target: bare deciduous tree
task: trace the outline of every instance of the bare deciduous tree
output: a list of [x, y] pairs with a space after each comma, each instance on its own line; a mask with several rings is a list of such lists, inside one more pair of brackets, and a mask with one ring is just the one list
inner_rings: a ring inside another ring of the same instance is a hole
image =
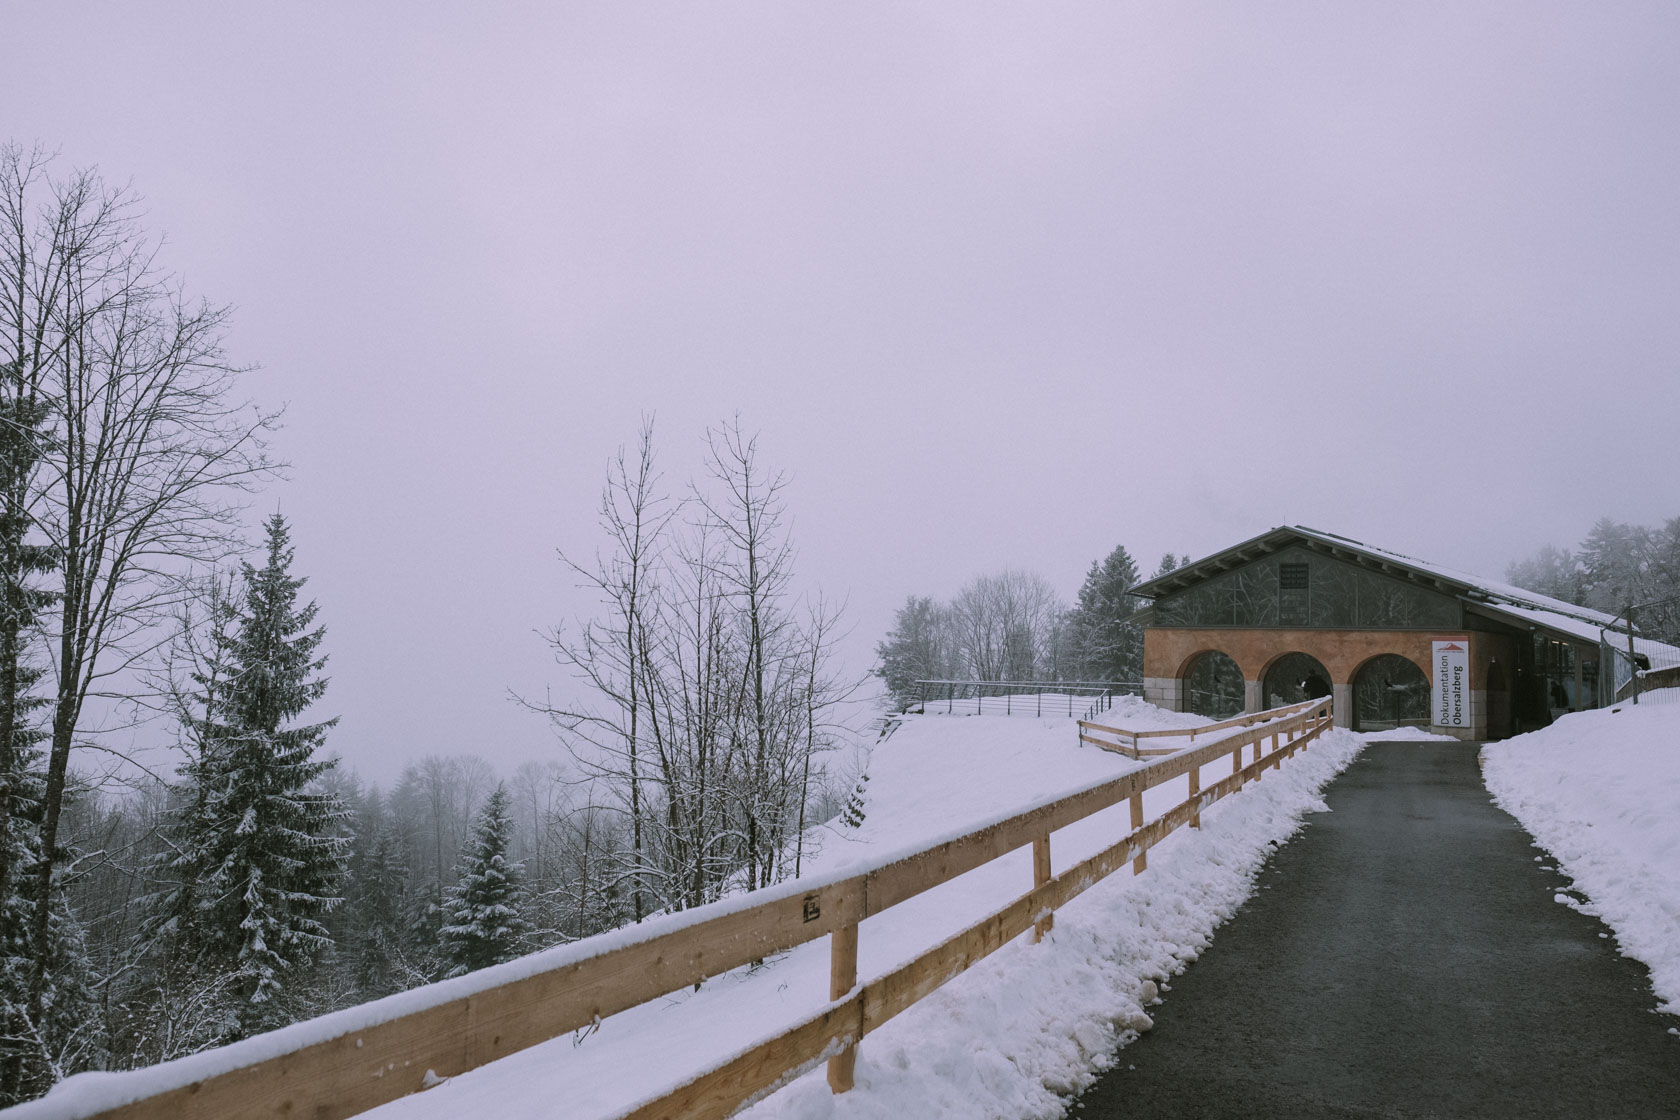
[[970, 675], [977, 680], [1032, 680], [1039, 677], [1054, 678], [1058, 652], [1059, 624], [1065, 609], [1047, 580], [1036, 573], [1012, 568], [996, 574], [978, 577], [960, 591], [951, 605], [958, 653]]
[[[28, 502], [33, 521], [55, 556], [57, 605], [51, 661], [56, 677], [41, 824], [33, 935], [38, 946], [48, 938], [66, 776], [87, 700], [104, 681], [129, 671], [159, 642], [160, 623], [187, 590], [193, 566], [220, 561], [237, 544], [237, 494], [273, 470], [263, 443], [275, 420], [235, 395], [241, 369], [227, 359], [223, 341], [228, 309], [186, 298], [175, 278], [160, 268], [136, 217], [136, 200], [126, 189], [108, 187], [92, 169], [54, 177], [43, 154], [9, 147], [0, 152], [0, 220], [5, 223], [0, 327], [14, 350], [11, 389], [40, 402], [45, 439]], [[46, 954], [38, 952], [31, 1003], [38, 1009], [46, 997]]]
[[786, 534], [782, 476], [761, 469], [754, 440], [733, 423], [707, 433], [706, 481], [681, 505], [668, 501], [657, 488], [650, 429], [645, 423], [636, 455], [613, 460], [600, 509], [611, 551], [589, 566], [566, 563], [597, 596], [604, 615], [582, 621], [572, 637], [550, 633], [557, 658], [584, 688], [581, 697], [530, 705], [550, 717], [587, 783], [626, 816], [629, 849], [589, 856], [597, 883], [629, 882], [638, 919], [651, 906], [679, 910], [713, 900], [731, 880], [750, 891], [801, 865], [805, 804], [817, 772], [810, 761], [832, 738], [832, 711], [850, 691], [833, 680], [829, 654], [838, 615], [817, 599], [803, 625], [791, 587], [793, 551]]

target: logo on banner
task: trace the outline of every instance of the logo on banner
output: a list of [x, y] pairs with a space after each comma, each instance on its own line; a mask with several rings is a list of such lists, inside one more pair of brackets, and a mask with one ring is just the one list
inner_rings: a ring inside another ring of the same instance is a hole
[[1436, 640], [1432, 641], [1432, 657], [1433, 667], [1431, 695], [1432, 723], [1440, 727], [1466, 729], [1471, 726], [1470, 707], [1469, 654], [1467, 638]]

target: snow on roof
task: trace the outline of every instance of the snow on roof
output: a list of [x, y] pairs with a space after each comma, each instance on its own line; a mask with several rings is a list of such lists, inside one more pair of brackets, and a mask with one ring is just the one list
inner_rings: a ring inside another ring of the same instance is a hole
[[1607, 627], [1616, 621], [1615, 616], [1447, 566], [1420, 560], [1410, 556], [1303, 526], [1293, 526], [1286, 529], [1334, 546], [1360, 551], [1466, 587], [1503, 602], [1592, 623], [1596, 627]]
[[[1626, 630], [1611, 631], [1607, 636], [1600, 625], [1549, 611], [1507, 603], [1491, 603], [1478, 605], [1533, 624], [1597, 644], [1603, 635], [1619, 651], [1626, 651]], [[1634, 651], [1651, 659], [1653, 665], [1672, 664], [1680, 659], [1680, 649], [1662, 642], [1635, 636]]]
[[[1481, 609], [1504, 615], [1517, 621], [1595, 643], [1601, 640], [1603, 631], [1619, 621], [1615, 616], [1443, 565], [1437, 564], [1302, 525], [1279, 527], [1225, 551], [1238, 553], [1255, 543], [1288, 534], [1404, 568], [1460, 588], [1460, 595]], [[1635, 651], [1662, 663], [1680, 662], [1680, 649], [1659, 641], [1635, 637]], [[1207, 557], [1184, 567], [1193, 568], [1214, 557]]]

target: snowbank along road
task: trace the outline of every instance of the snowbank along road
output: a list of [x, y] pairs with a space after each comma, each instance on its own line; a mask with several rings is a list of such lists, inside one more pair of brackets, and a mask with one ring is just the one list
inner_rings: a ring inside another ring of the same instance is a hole
[[[1120, 1053], [1118, 1067], [1077, 1102], [1083, 1117], [1667, 1117], [1680, 1116], [1680, 1045], [1671, 1016], [1658, 1013], [1646, 965], [1616, 954], [1607, 926], [1568, 901], [1570, 885], [1513, 817], [1490, 803], [1472, 746], [1443, 742], [1374, 742], [1325, 793], [1330, 810], [1270, 860], [1252, 900], [1218, 934], [1213, 949], [1174, 983], [1152, 1033]], [[1518, 745], [1508, 749], [1513, 765], [1539, 765]], [[1567, 759], [1572, 771], [1594, 756], [1578, 752]]]

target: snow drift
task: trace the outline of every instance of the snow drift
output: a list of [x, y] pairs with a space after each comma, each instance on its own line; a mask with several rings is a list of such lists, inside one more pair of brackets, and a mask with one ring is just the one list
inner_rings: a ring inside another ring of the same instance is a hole
[[1590, 910], [1612, 927], [1619, 950], [1650, 967], [1653, 988], [1663, 1010], [1680, 1013], [1680, 705], [1644, 703], [1567, 715], [1547, 728], [1487, 746], [1481, 751], [1486, 783], [1499, 805], [1513, 815], [1590, 899]]

